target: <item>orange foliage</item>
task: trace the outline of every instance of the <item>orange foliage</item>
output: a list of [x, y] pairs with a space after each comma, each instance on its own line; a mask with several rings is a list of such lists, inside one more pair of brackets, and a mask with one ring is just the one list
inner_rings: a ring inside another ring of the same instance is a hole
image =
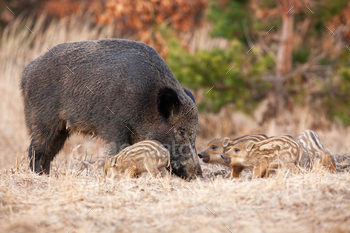
[[331, 34], [330, 32], [326, 30], [327, 34], [323, 41], [323, 50], [329, 52], [332, 58], [339, 56], [342, 52], [346, 44], [350, 43], [350, 4], [349, 2], [345, 8], [344, 8], [340, 14], [333, 17], [333, 18], [327, 26], [332, 30], [335, 35]]
[[[350, 25], [350, 3], [348, 3], [348, 5], [344, 8], [340, 14], [335, 16], [332, 20], [330, 26], [330, 28], [332, 28], [336, 30], [338, 29], [341, 31], [341, 35], [344, 41], [349, 42], [350, 42], [350, 29], [349, 31]], [[341, 30], [344, 29], [346, 30]]]
[[95, 0], [81, 1], [59, 0], [48, 0], [42, 2], [42, 9], [45, 9], [49, 15], [54, 16], [63, 17], [68, 15], [77, 13], [81, 8], [92, 14], [94, 18], [94, 22], [98, 24], [110, 24], [115, 25], [116, 30], [123, 35], [134, 35], [136, 39], [151, 45], [163, 56], [167, 54], [167, 49], [164, 44], [164, 40], [156, 27], [163, 23], [169, 25], [178, 32], [187, 32], [200, 25], [201, 20], [207, 5], [207, 0], [120, 0]]
[[40, 5], [41, 9], [46, 10], [49, 15], [53, 16], [57, 16], [61, 18], [78, 12], [78, 11], [82, 5], [82, 3], [81, 2], [66, 0], [62, 0], [54, 1], [56, 0], [52, 0], [48, 1], [42, 1]]

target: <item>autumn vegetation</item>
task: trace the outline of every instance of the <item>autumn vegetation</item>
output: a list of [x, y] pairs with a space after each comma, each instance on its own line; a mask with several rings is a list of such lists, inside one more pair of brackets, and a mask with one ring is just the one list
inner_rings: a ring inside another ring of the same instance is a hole
[[[350, 119], [350, 2], [342, 0], [248, 0], [191, 0], [100, 0], [13, 0], [0, 2], [0, 232], [231, 232], [347, 232], [350, 226], [349, 215]], [[332, 174], [321, 167], [295, 175], [284, 171], [269, 179], [252, 179], [249, 171], [244, 171], [239, 179], [231, 180], [224, 177], [228, 169], [222, 166], [202, 163], [204, 178], [186, 182], [174, 176], [168, 179], [145, 177], [115, 181], [104, 177], [97, 161], [103, 156], [103, 143], [97, 138], [72, 136], [53, 163], [51, 176], [39, 176], [28, 172], [27, 150], [29, 138], [24, 119], [23, 104], [19, 88], [20, 73], [28, 63], [59, 43], [106, 38], [112, 37], [142, 41], [154, 47], [170, 67], [181, 84], [194, 92], [199, 113], [199, 132], [196, 143], [197, 151], [203, 150], [211, 139], [225, 137], [233, 138], [252, 133], [263, 133], [269, 136], [291, 135], [295, 138], [306, 129], [314, 130], [336, 158], [336, 173]]]
[[[213, 90], [207, 96], [206, 101], [199, 104], [200, 110], [217, 111], [227, 103], [233, 103], [237, 108], [250, 114], [258, 105], [259, 101], [272, 95], [277, 112], [287, 106], [290, 110], [296, 105], [309, 105], [316, 111], [322, 111], [331, 120], [339, 120], [346, 125], [350, 124], [349, 100], [345, 97], [350, 87], [348, 62], [350, 50], [346, 46], [350, 41], [350, 18], [349, 13], [350, 5], [345, 1], [316, 0], [274, 1], [270, 0], [258, 1], [221, 0], [217, 1], [201, 0], [188, 1], [180, 0], [173, 1], [119, 0], [88, 1], [44, 0], [29, 1], [17, 0], [6, 5], [24, 17], [34, 14], [36, 18], [43, 14], [47, 15], [45, 22], [64, 18], [71, 15], [90, 16], [92, 25], [109, 26], [113, 28], [112, 36], [140, 40], [154, 47], [167, 62], [180, 82], [198, 92], [207, 91], [214, 86]], [[5, 7], [6, 1], [0, 7], [3, 8], [1, 16], [2, 28], [11, 23], [14, 17]], [[196, 35], [202, 30], [207, 30], [207, 45], [198, 40], [194, 42]]]

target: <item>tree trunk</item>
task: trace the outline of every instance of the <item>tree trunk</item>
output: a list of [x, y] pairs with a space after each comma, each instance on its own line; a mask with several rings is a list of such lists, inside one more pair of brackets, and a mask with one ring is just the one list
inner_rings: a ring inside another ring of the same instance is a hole
[[293, 29], [294, 19], [293, 10], [289, 10], [293, 7], [294, 0], [278, 0], [279, 6], [280, 11], [282, 16], [282, 31], [281, 35], [280, 42], [277, 54], [276, 67], [276, 75], [279, 77], [291, 71], [292, 65], [292, 60], [293, 38]]
[[277, 0], [278, 4], [278, 8], [280, 12], [282, 19], [282, 26], [280, 39], [277, 53], [276, 64], [276, 77], [273, 84], [274, 88], [267, 99], [268, 105], [268, 112], [264, 113], [264, 121], [277, 117], [280, 112], [284, 111], [286, 104], [286, 95], [284, 94], [283, 85], [284, 80], [282, 77], [286, 74], [290, 72], [292, 68], [292, 59], [293, 37], [293, 31], [294, 17], [293, 12], [294, 0]]

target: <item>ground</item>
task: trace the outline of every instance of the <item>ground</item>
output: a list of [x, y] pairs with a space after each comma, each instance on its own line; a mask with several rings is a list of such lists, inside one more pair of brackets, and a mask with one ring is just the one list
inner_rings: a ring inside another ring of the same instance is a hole
[[54, 164], [51, 176], [41, 176], [27, 172], [27, 160], [23, 160], [11, 169], [2, 170], [0, 174], [0, 223], [2, 232], [196, 232], [336, 232], [348, 232], [350, 228], [350, 174], [346, 170], [333, 174], [321, 169], [294, 175], [282, 172], [271, 178], [252, 180], [248, 172], [239, 179], [232, 180], [221, 175], [214, 175], [214, 171], [223, 171], [223, 166], [202, 164], [204, 177], [188, 182], [176, 177], [161, 178], [143, 177], [136, 179], [123, 179], [119, 180], [105, 179], [101, 168], [86, 159], [72, 164], [68, 161], [61, 164]]

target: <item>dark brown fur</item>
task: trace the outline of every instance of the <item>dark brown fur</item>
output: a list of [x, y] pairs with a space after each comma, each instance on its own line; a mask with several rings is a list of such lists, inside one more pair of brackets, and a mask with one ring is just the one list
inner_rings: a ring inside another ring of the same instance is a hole
[[56, 154], [60, 151], [69, 135], [77, 132], [101, 137], [110, 147], [116, 146], [108, 155], [113, 155], [125, 147], [143, 140], [157, 140], [167, 147], [171, 155], [171, 163], [173, 172], [179, 176], [190, 179], [202, 174], [195, 147], [198, 123], [198, 114], [192, 93], [182, 88], [166, 64], [154, 49], [143, 43], [116, 39], [106, 39], [95, 41], [86, 41], [61, 44], [56, 46], [29, 64], [23, 71], [21, 86], [24, 102], [26, 123], [31, 137], [31, 143], [28, 150], [32, 168], [39, 173], [50, 173], [50, 163]]

